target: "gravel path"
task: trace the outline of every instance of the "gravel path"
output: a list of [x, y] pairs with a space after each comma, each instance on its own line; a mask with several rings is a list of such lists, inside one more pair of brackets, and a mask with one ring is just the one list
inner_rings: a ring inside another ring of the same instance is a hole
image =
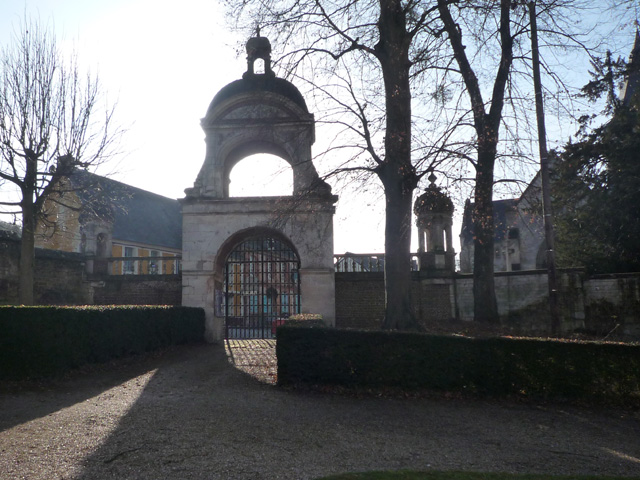
[[640, 415], [636, 412], [451, 399], [355, 398], [351, 396], [286, 391], [269, 385], [275, 378], [273, 342], [235, 343], [226, 351], [222, 345], [183, 346], [160, 354], [123, 360], [71, 375], [66, 379], [35, 385], [3, 386], [0, 390], [0, 479], [312, 479], [333, 473], [377, 469], [467, 470], [539, 473], [640, 475]]

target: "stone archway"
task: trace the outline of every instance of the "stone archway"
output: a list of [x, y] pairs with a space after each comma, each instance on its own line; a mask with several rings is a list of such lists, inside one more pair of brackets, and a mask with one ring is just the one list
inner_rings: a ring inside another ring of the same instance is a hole
[[[272, 238], [284, 238], [297, 253], [299, 261], [299, 312], [321, 314], [328, 325], [335, 325], [335, 290], [333, 260], [333, 217], [337, 196], [331, 194], [331, 188], [319, 177], [312, 160], [311, 147], [315, 139], [314, 117], [308, 110], [303, 97], [292, 83], [274, 76], [270, 62], [270, 44], [266, 38], [256, 36], [247, 43], [247, 71], [242, 78], [222, 88], [214, 97], [201, 124], [205, 133], [206, 157], [193, 187], [185, 190], [186, 197], [181, 200], [183, 211], [183, 305], [205, 308], [207, 323], [207, 340], [218, 341], [225, 337], [225, 267], [228, 256], [241, 237], [246, 238], [247, 232], [269, 231]], [[229, 198], [229, 174], [236, 163], [255, 153], [275, 154], [290, 164], [293, 172], [293, 195]], [[264, 60], [264, 73], [255, 73], [253, 67], [257, 59]]]

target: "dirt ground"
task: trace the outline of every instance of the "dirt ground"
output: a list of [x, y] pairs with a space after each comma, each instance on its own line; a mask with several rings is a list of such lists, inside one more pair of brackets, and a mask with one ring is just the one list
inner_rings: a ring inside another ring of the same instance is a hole
[[640, 414], [634, 411], [449, 398], [396, 398], [290, 391], [273, 386], [276, 373], [273, 340], [215, 345], [184, 346], [149, 355], [118, 360], [106, 365], [82, 369], [55, 381], [0, 385], [0, 479], [312, 479], [333, 473], [379, 469], [461, 470], [561, 474], [606, 474], [640, 477]]

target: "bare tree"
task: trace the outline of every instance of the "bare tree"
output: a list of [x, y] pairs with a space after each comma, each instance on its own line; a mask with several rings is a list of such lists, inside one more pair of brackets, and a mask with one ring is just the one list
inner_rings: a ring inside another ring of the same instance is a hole
[[477, 8], [490, 19], [496, 7], [500, 9], [496, 22], [497, 32], [501, 43], [500, 58], [494, 78], [490, 101], [485, 102], [481, 85], [468, 57], [463, 39], [463, 31], [456, 16], [464, 16], [471, 5], [445, 0], [438, 0], [438, 9], [458, 67], [468, 93], [473, 115], [473, 126], [476, 132], [477, 146], [477, 157], [473, 163], [476, 172], [475, 179], [475, 204], [473, 214], [474, 236], [474, 320], [493, 322], [498, 322], [498, 313], [494, 287], [493, 270], [494, 242], [493, 205], [494, 170], [507, 83], [513, 61], [513, 50], [514, 36], [511, 30], [512, 1], [508, 0], [501, 0], [497, 7], [488, 2]]
[[[542, 52], [531, 48], [532, 22], [540, 23], [538, 36], [545, 41], [544, 46], [548, 57], [568, 57], [567, 52], [579, 53], [583, 59], [588, 59], [602, 37], [594, 33], [594, 25], [580, 26], [579, 15], [603, 9], [597, 2], [574, 0], [540, 0], [536, 2], [515, 0], [485, 1], [465, 1], [437, 0], [443, 32], [447, 37], [457, 68], [450, 68], [447, 74], [457, 76], [462, 80], [472, 115], [474, 154], [468, 159], [475, 172], [474, 187], [475, 202], [472, 214], [474, 241], [474, 319], [495, 324], [499, 321], [494, 285], [494, 238], [493, 195], [496, 184], [513, 181], [496, 172], [497, 161], [501, 159], [512, 167], [526, 159], [533, 160], [533, 140], [536, 135], [535, 111], [536, 97], [541, 100], [543, 94], [535, 67], [542, 66], [552, 88], [556, 89], [555, 93], [548, 89], [544, 94], [567, 114], [572, 115], [570, 83], [565, 81], [568, 71], [544, 58]], [[527, 138], [530, 145], [522, 147]]]
[[103, 105], [102, 94], [97, 76], [81, 74], [75, 55], [66, 61], [59, 50], [54, 33], [50, 27], [43, 27], [38, 21], [25, 18], [9, 44], [2, 49], [0, 60], [2, 67], [0, 74], [0, 177], [9, 188], [4, 188], [0, 203], [4, 213], [14, 213], [22, 215], [22, 231], [20, 264], [19, 299], [22, 304], [33, 304], [34, 254], [36, 224], [42, 216], [46, 198], [63, 198], [65, 188], [79, 188], [59, 180], [70, 175], [74, 170], [94, 167], [110, 158], [122, 130], [113, 125], [113, 108]]
[[[477, 321], [498, 322], [493, 275], [494, 242], [493, 199], [495, 184], [523, 180], [508, 176], [496, 167], [515, 169], [526, 161], [530, 162], [529, 176], [535, 170], [533, 152], [535, 125], [529, 34], [530, 28], [525, 1], [508, 0], [404, 0], [341, 1], [337, 0], [235, 0], [233, 14], [236, 19], [250, 19], [286, 50], [277, 62], [294, 77], [312, 83], [314, 92], [331, 101], [323, 105], [330, 122], [351, 133], [352, 143], [334, 142], [327, 151], [349, 151], [344, 162], [333, 169], [332, 174], [352, 174], [363, 182], [376, 177], [383, 186], [386, 205], [385, 230], [385, 273], [386, 305], [385, 328], [416, 328], [410, 306], [409, 242], [412, 196], [423, 175], [436, 168], [447, 173], [458, 169], [457, 180], [469, 181], [474, 189], [474, 314]], [[546, 38], [553, 55], [572, 44], [586, 51], [587, 47], [571, 28], [577, 0], [540, 0], [541, 38]], [[543, 68], [566, 99], [570, 93], [554, 70], [542, 58]], [[472, 165], [472, 179], [460, 164]]]
[[413, 159], [412, 116], [412, 77], [416, 71], [432, 63], [441, 40], [433, 33], [431, 25], [437, 12], [435, 5], [424, 9], [418, 1], [383, 0], [350, 2], [322, 2], [314, 0], [301, 0], [253, 2], [240, 0], [235, 3], [234, 17], [243, 12], [279, 45], [286, 46], [289, 52], [278, 61], [291, 75], [310, 80], [317, 74], [331, 79], [323, 85], [315, 82], [325, 99], [331, 99], [329, 110], [335, 109], [332, 124], [352, 134], [353, 143], [329, 145], [327, 151], [349, 150], [348, 160], [335, 168], [331, 174], [351, 173], [361, 179], [369, 179], [372, 174], [381, 182], [385, 196], [385, 281], [386, 305], [383, 329], [418, 329], [419, 325], [411, 307], [411, 289], [410, 248], [413, 194], [420, 179], [430, 167], [424, 163], [419, 169]]

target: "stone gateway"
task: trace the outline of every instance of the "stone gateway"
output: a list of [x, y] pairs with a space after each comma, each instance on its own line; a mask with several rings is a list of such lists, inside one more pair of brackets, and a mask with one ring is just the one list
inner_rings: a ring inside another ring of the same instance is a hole
[[[271, 69], [269, 39], [257, 36], [247, 42], [247, 71], [242, 78], [223, 87], [214, 97], [201, 124], [205, 133], [206, 157], [193, 187], [185, 190], [186, 197], [181, 200], [183, 214], [182, 305], [205, 308], [207, 323], [206, 340], [218, 341], [227, 336], [269, 338], [278, 322], [295, 313], [319, 313], [328, 325], [335, 326], [335, 288], [333, 258], [333, 218], [337, 196], [332, 195], [330, 186], [320, 178], [312, 161], [311, 147], [315, 139], [315, 122], [299, 90], [291, 83], [275, 76]], [[257, 152], [276, 155], [290, 164], [293, 172], [293, 195], [272, 197], [229, 197], [229, 175], [236, 163]], [[264, 63], [263, 73], [256, 73], [254, 66], [257, 60]]]

